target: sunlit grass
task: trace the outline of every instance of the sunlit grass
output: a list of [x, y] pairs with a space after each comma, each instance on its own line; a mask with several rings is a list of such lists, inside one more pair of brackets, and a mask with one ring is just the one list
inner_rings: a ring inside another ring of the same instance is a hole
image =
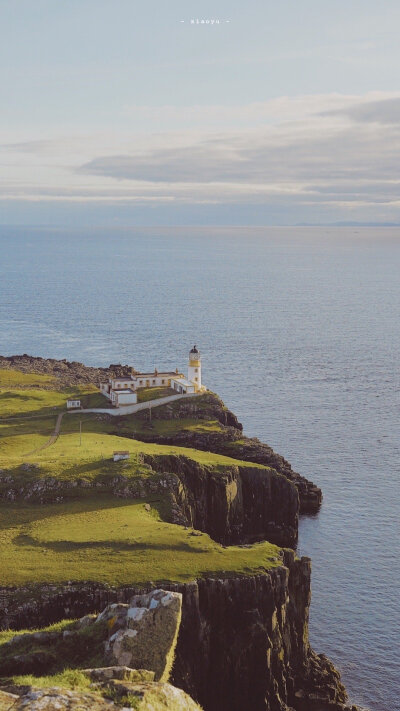
[[0, 505], [0, 564], [3, 585], [22, 585], [33, 581], [37, 583], [88, 580], [114, 584], [141, 583], [166, 580], [184, 581], [216, 572], [247, 574], [276, 565], [279, 556], [277, 547], [265, 542], [249, 547], [224, 547], [213, 541], [207, 534], [193, 532], [180, 526], [165, 522], [162, 518], [168, 507], [168, 498], [156, 497], [146, 499], [151, 508], [147, 511], [143, 500], [129, 502], [105, 496], [93, 496], [84, 500], [41, 506], [17, 504]]
[[[113, 584], [133, 583], [137, 584], [166, 580], [186, 581], [207, 574], [251, 573], [278, 564], [278, 549], [267, 542], [248, 547], [223, 547], [204, 534], [196, 533], [168, 522], [170, 500], [168, 495], [127, 502], [112, 496], [102, 482], [118, 475], [143, 478], [157, 475], [157, 458], [167, 455], [183, 456], [220, 472], [237, 465], [261, 467], [225, 456], [191, 448], [145, 443], [132, 438], [135, 420], [127, 417], [120, 421], [106, 415], [66, 413], [63, 417], [60, 435], [55, 443], [43, 449], [53, 432], [58, 414], [65, 410], [67, 396], [98, 403], [104, 399], [93, 385], [58, 390], [35, 387], [42, 376], [34, 376], [31, 381], [19, 372], [14, 378], [14, 387], [0, 391], [0, 474], [0, 492], [10, 486], [7, 477], [17, 486], [50, 476], [63, 481], [75, 482], [79, 485], [67, 488], [62, 494], [69, 497], [64, 503], [39, 505], [19, 501], [0, 504], [0, 568], [3, 585], [91, 580]], [[178, 421], [178, 428], [216, 432], [221, 426], [216, 420], [188, 419]], [[175, 431], [177, 421], [154, 418], [154, 428], [167, 433]], [[113, 451], [128, 450], [131, 457], [125, 462], [113, 462]], [[83, 480], [95, 481], [101, 488], [84, 488]], [[143, 462], [143, 455], [151, 455], [154, 471]], [[150, 503], [150, 510], [144, 509], [145, 502]]]

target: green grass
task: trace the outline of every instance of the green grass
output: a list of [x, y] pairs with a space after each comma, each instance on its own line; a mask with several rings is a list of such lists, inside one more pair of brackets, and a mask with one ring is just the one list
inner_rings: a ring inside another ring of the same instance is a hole
[[43, 676], [23, 675], [11, 677], [12, 683], [18, 686], [32, 686], [36, 688], [50, 688], [57, 687], [65, 689], [88, 691], [92, 693], [94, 691], [91, 687], [91, 681], [89, 677], [84, 674], [78, 669], [68, 668], [60, 672], [52, 675]]
[[178, 418], [164, 419], [158, 418], [158, 413], [154, 412], [150, 423], [148, 413], [139, 412], [135, 415], [119, 417], [117, 423], [118, 432], [122, 435], [131, 435], [136, 432], [141, 435], [148, 435], [172, 436], [182, 431], [188, 431], [202, 433], [218, 432], [222, 430], [222, 425], [218, 420], [212, 419]]
[[[16, 677], [19, 684], [28, 684], [32, 683], [36, 686], [46, 686], [46, 680], [53, 679], [51, 685], [55, 685], [54, 673], [58, 676], [61, 682], [69, 686], [81, 686], [86, 684], [79, 673], [74, 673], [75, 670], [104, 665], [104, 641], [108, 635], [107, 622], [100, 622], [80, 628], [76, 621], [65, 620], [56, 625], [39, 630], [34, 630], [13, 632], [7, 639], [3, 639], [0, 644], [0, 673], [3, 678], [15, 674], [16, 666], [13, 657], [21, 655], [26, 658], [27, 662], [25, 668], [35, 672], [35, 676], [22, 676]], [[33, 632], [59, 632], [51, 637], [43, 640], [33, 638]], [[47, 675], [37, 682], [38, 676], [44, 671]], [[70, 632], [68, 636], [62, 635], [66, 631]], [[43, 658], [38, 660], [38, 652]], [[28, 632], [29, 636], [21, 637]], [[16, 634], [18, 639], [13, 639]]]
[[[257, 544], [250, 548], [234, 547], [224, 548], [204, 534], [192, 535], [191, 531], [166, 522], [169, 512], [169, 498], [146, 499], [151, 505], [151, 511], [145, 511], [143, 499], [128, 502], [111, 496], [101, 484], [120, 473], [125, 477], [143, 477], [155, 476], [154, 472], [143, 464], [141, 454], [184, 456], [219, 472], [235, 465], [260, 467], [225, 456], [189, 448], [142, 442], [120, 434], [131, 434], [135, 423], [131, 418], [116, 419], [106, 415], [67, 413], [63, 417], [60, 437], [49, 447], [29, 455], [48, 441], [54, 429], [57, 414], [65, 409], [67, 397], [87, 398], [93, 403], [103, 398], [94, 387], [88, 386], [56, 390], [37, 387], [22, 387], [25, 374], [14, 376], [14, 387], [0, 392], [0, 467], [19, 484], [51, 476], [63, 481], [96, 480], [100, 488], [71, 487], [65, 503], [38, 505], [22, 501], [0, 504], [0, 565], [2, 585], [23, 585], [31, 583], [62, 582], [69, 580], [88, 580], [117, 584], [170, 580], [184, 581], [208, 574], [252, 573], [277, 564], [278, 548], [267, 543]], [[176, 426], [215, 432], [221, 426], [214, 420], [164, 420], [154, 418], [154, 424], [159, 432], [174, 433]], [[128, 450], [131, 455], [127, 462], [113, 463], [112, 452], [121, 449]], [[0, 478], [0, 492], [11, 485]], [[82, 440], [80, 444], [79, 424], [82, 421]]]
[[56, 379], [52, 376], [43, 374], [25, 373], [17, 370], [7, 369], [0, 369], [0, 389], [6, 388], [6, 389], [18, 387], [18, 388], [25, 387], [48, 387], [56, 384]]
[[158, 399], [172, 395], [178, 394], [172, 388], [159, 386], [161, 387], [156, 387], [138, 388], [137, 391], [138, 402], [146, 402], [152, 400]]
[[145, 500], [151, 504], [150, 512], [146, 510], [142, 499], [129, 502], [106, 496], [92, 496], [84, 500], [43, 506], [15, 504], [0, 504], [0, 568], [2, 572], [2, 585], [23, 585], [30, 582], [41, 583], [87, 580], [113, 584], [143, 584], [149, 581], [185, 581], [213, 573], [229, 573], [249, 574], [278, 564], [279, 549], [265, 541], [250, 547], [224, 547], [213, 541], [208, 535], [187, 530], [180, 526], [164, 522], [161, 517], [165, 512], [168, 502], [159, 497]]
[[[0, 384], [0, 421], [27, 418], [37, 419], [50, 416], [66, 409], [67, 400], [71, 398], [80, 400], [83, 408], [102, 407], [110, 407], [109, 400], [102, 395], [95, 386], [89, 385], [64, 388], [60, 390], [46, 389], [39, 387], [22, 387], [22, 384], [15, 381], [13, 386], [7, 386]], [[0, 371], [0, 375], [4, 377], [4, 374], [12, 371]], [[24, 372], [17, 375], [25, 376]]]
[[0, 390], [0, 411], [2, 419], [13, 418], [22, 416], [26, 417], [31, 416], [41, 416], [52, 414], [53, 409], [61, 409], [66, 407], [66, 399], [71, 396], [67, 393], [52, 390], [36, 389], [27, 389], [23, 390], [15, 388], [11, 390]]
[[[140, 453], [152, 455], [183, 455], [201, 464], [220, 468], [237, 465], [261, 467], [261, 465], [244, 462], [227, 456], [185, 447], [148, 443], [115, 434], [108, 433], [118, 427], [113, 418], [104, 415], [68, 413], [63, 418], [60, 436], [52, 446], [32, 454], [27, 454], [45, 444], [53, 432], [58, 411], [50, 417], [37, 419], [23, 419], [16, 421], [0, 422], [0, 468], [11, 470], [14, 475], [22, 474], [21, 464], [32, 463], [40, 467], [41, 476], [52, 476], [67, 480], [75, 479], [82, 476], [89, 478], [96, 477], [106, 469], [109, 473], [119, 473], [121, 464], [112, 462], [113, 451], [122, 449], [131, 452], [130, 460], [124, 463], [124, 475], [147, 475], [137, 463]], [[186, 420], [186, 427], [210, 431], [218, 430], [218, 423], [192, 420]], [[160, 427], [164, 426], [164, 432], [173, 431], [172, 421], [158, 420]], [[123, 428], [131, 427], [128, 418], [124, 418]], [[79, 430], [80, 420], [82, 424], [82, 445]], [[43, 391], [51, 396], [53, 391]]]

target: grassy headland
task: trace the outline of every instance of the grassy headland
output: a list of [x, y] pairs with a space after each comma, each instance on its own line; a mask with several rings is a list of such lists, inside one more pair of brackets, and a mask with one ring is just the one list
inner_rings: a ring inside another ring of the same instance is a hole
[[[279, 549], [266, 542], [249, 547], [223, 547], [207, 536], [168, 522], [170, 501], [167, 494], [133, 500], [121, 500], [101, 488], [102, 478], [121, 476], [143, 479], [153, 476], [155, 472], [143, 464], [141, 454], [183, 456], [221, 472], [242, 462], [225, 456], [191, 448], [146, 443], [133, 438], [134, 432], [146, 428], [146, 419], [133, 416], [122, 418], [119, 427], [115, 419], [106, 415], [66, 413], [63, 418], [59, 437], [47, 447], [58, 415], [65, 410], [67, 397], [80, 398], [85, 406], [103, 406], [104, 399], [93, 385], [60, 386], [55, 377], [6, 370], [0, 372], [0, 490], [3, 494], [16, 483], [34, 483], [49, 477], [78, 484], [69, 489], [68, 500], [40, 505], [24, 500], [6, 501], [0, 504], [0, 564], [3, 585], [23, 585], [27, 583], [62, 582], [68, 580], [93, 580], [115, 584], [168, 580], [183, 581], [214, 572], [247, 574], [279, 564]], [[218, 430], [219, 422], [188, 418], [178, 426]], [[128, 450], [131, 455], [127, 462], [112, 462], [113, 450]], [[169, 432], [177, 426], [174, 420], [155, 420], [156, 426]], [[98, 483], [98, 489], [84, 487], [87, 481]], [[243, 461], [244, 466], [260, 467]]]

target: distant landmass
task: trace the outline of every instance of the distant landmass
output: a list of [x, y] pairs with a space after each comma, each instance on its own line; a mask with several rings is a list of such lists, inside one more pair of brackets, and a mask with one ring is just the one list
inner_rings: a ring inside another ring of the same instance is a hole
[[324, 223], [311, 223], [307, 222], [301, 223], [296, 223], [295, 227], [400, 227], [400, 222], [369, 222], [347, 221], [336, 221], [338, 222]]

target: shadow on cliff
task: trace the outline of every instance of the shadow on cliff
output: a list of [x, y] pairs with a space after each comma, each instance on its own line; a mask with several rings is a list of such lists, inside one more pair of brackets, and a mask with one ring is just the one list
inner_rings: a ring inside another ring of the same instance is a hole
[[93, 549], [101, 549], [108, 548], [113, 551], [117, 552], [126, 551], [146, 551], [150, 550], [159, 551], [169, 551], [199, 553], [207, 553], [210, 551], [206, 548], [193, 548], [190, 544], [182, 542], [178, 544], [159, 544], [118, 541], [113, 542], [108, 540], [98, 541], [70, 541], [66, 540], [50, 542], [46, 541], [40, 541], [29, 535], [25, 534], [20, 534], [13, 539], [14, 544], [21, 547], [31, 546], [54, 551], [55, 552], [67, 552], [72, 550]]

